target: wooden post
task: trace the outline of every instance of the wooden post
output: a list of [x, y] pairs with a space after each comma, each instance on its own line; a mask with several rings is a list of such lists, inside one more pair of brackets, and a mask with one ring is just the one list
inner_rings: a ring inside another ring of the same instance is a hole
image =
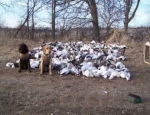
[[150, 65], [150, 42], [146, 42], [144, 49], [144, 62]]

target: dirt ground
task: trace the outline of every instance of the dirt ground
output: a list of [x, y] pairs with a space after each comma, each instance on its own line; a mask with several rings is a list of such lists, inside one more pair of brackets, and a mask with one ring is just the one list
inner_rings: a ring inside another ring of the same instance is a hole
[[[39, 69], [32, 69], [31, 73], [25, 70], [18, 74], [18, 68], [8, 68], [4, 65], [8, 62], [16, 61], [18, 59], [17, 46], [12, 46], [9, 44], [5, 45], [1, 45], [0, 48], [0, 115], [149, 115], [150, 113], [150, 66], [143, 63], [143, 50], [141, 45], [138, 50], [133, 47], [129, 47], [126, 53], [127, 59], [124, 63], [129, 69], [131, 73], [131, 80], [127, 81], [121, 78], [116, 78], [112, 80], [105, 79], [101, 78], [88, 78], [81, 76], [78, 77], [69, 75], [60, 77], [57, 71], [53, 71], [53, 76], [49, 76], [47, 72], [43, 76], [39, 76]], [[128, 102], [127, 98], [129, 93], [137, 94], [142, 97], [143, 103], [135, 104]]]

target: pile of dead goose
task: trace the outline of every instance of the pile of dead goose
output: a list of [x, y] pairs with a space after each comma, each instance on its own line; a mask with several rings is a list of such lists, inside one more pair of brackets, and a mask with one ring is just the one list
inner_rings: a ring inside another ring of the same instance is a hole
[[[88, 77], [100, 77], [104, 78], [113, 79], [117, 77], [125, 78], [126, 80], [130, 80], [130, 73], [128, 69], [123, 63], [123, 61], [127, 59], [124, 55], [125, 51], [127, 47], [124, 45], [120, 45], [119, 43], [107, 44], [103, 43], [105, 42], [99, 43], [94, 42], [96, 41], [92, 41], [89, 43], [85, 43], [81, 41], [77, 41], [79, 42], [66, 42], [68, 43], [60, 42], [55, 42], [43, 43], [49, 45], [52, 47], [51, 57], [52, 55], [52, 68], [53, 70], [57, 70], [60, 75], [60, 76], [64, 76], [68, 74], [72, 74], [77, 76], [81, 76], [82, 75]], [[41, 46], [33, 48], [30, 52], [32, 59], [30, 59], [31, 68], [38, 68], [40, 63], [40, 58], [42, 54], [42, 46]], [[5, 66], [14, 68], [15, 66], [11, 63], [7, 63]], [[15, 61], [18, 63], [19, 61], [20, 60]]]

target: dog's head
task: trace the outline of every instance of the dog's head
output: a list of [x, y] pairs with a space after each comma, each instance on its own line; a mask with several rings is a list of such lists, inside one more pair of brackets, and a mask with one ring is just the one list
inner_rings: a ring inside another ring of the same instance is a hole
[[25, 43], [21, 43], [19, 46], [19, 53], [25, 54], [28, 53], [29, 50], [28, 49], [27, 45]]
[[43, 54], [47, 55], [50, 54], [51, 50], [51, 47], [48, 45], [46, 45], [42, 47]]

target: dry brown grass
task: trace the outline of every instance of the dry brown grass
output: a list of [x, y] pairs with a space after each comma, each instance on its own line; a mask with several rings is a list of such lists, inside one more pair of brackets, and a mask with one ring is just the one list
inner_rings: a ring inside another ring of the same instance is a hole
[[9, 47], [10, 48], [11, 47], [13, 49], [17, 49], [18, 51], [18, 48], [19, 44], [23, 43], [27, 44], [28, 48], [31, 49], [34, 47], [39, 46], [44, 42], [40, 41], [36, 41], [25, 39], [8, 39], [0, 38], [0, 45], [4, 47]]
[[[147, 40], [148, 42], [148, 38], [147, 36], [141, 41], [140, 42], [136, 41], [133, 39], [128, 35], [124, 34], [122, 30], [116, 29], [115, 29], [113, 33], [110, 37], [106, 42], [107, 43], [118, 43], [126, 45], [129, 48], [126, 51], [127, 58], [133, 60], [132, 62], [130, 62], [134, 64], [132, 65], [138, 66], [142, 64], [143, 66], [143, 52], [144, 46], [146, 42]], [[53, 40], [49, 38], [50, 39], [42, 39], [38, 41], [36, 39], [36, 41], [25, 39], [16, 39], [0, 38], [0, 45], [3, 47], [1, 48], [6, 50], [0, 52], [2, 55], [5, 54], [9, 53], [12, 54], [8, 56], [5, 58], [12, 59], [13, 56], [13, 60], [11, 61], [14, 61], [18, 59], [18, 45], [23, 42], [27, 44], [29, 49], [31, 50], [32, 49], [39, 46], [44, 42], [52, 42]], [[56, 41], [67, 42], [76, 41], [80, 41], [77, 39], [69, 38], [67, 37], [62, 38], [64, 39], [58, 38], [57, 37]], [[88, 43], [92, 40], [84, 38], [83, 37], [83, 42]], [[139, 60], [139, 63], [136, 63], [134, 60], [136, 60], [134, 59]], [[138, 58], [135, 58], [135, 56], [138, 56]], [[133, 56], [131, 55], [136, 54]]]
[[[13, 39], [10, 40], [2, 39], [3, 43], [1, 43], [0, 48], [0, 66], [0, 113], [3, 115], [51, 115], [82, 115], [122, 115], [120, 114], [129, 115], [149, 115], [150, 111], [150, 95], [149, 90], [150, 86], [149, 82], [150, 78], [149, 75], [150, 71], [150, 67], [147, 65], [143, 66], [137, 66], [141, 63], [139, 59], [142, 59], [142, 48], [145, 43], [143, 40], [140, 44], [129, 39], [128, 36], [124, 36], [122, 39], [118, 38], [121, 44], [128, 44], [128, 48], [126, 53], [127, 59], [124, 63], [129, 69], [131, 73], [131, 81], [127, 82], [126, 80], [120, 78], [116, 78], [111, 81], [101, 78], [86, 78], [82, 76], [78, 77], [70, 75], [61, 77], [59, 77], [57, 71], [53, 71], [53, 76], [49, 76], [47, 72], [43, 76], [39, 76], [39, 69], [32, 69], [31, 74], [25, 71], [18, 73], [17, 68], [6, 68], [5, 65], [8, 61], [12, 61], [17, 59], [18, 49], [18, 45], [22, 42], [26, 43], [31, 50], [34, 47], [39, 46], [42, 42], [36, 42], [27, 40]], [[127, 101], [127, 96], [129, 92], [136, 94], [142, 97], [144, 103], [138, 104], [132, 104]], [[104, 93], [106, 90], [107, 94]]]
[[118, 29], [115, 29], [113, 34], [112, 35], [107, 41], [107, 43], [119, 43], [127, 46], [134, 49], [139, 50], [143, 49], [145, 44], [148, 40], [148, 39], [145, 35], [145, 39], [144, 37], [141, 41], [135, 41], [134, 39], [130, 39], [132, 38], [128, 35], [123, 33], [123, 31]]
[[[123, 45], [126, 45], [128, 47], [126, 51], [126, 56], [128, 56], [127, 59], [129, 60], [133, 60], [131, 61], [130, 61], [130, 65], [134, 65], [134, 67], [139, 67], [137, 66], [145, 65], [144, 60], [144, 56], [143, 52], [145, 44], [148, 40], [148, 38], [146, 35], [142, 40], [138, 41], [138, 40], [136, 41], [135, 39], [131, 39], [131, 36], [128, 35], [123, 33], [123, 31], [118, 29], [115, 29], [113, 34], [112, 35], [107, 41], [107, 43], [119, 43]], [[128, 63], [127, 61], [126, 63]]]
[[9, 59], [11, 63], [12, 62], [14, 62], [19, 59], [18, 47], [20, 43], [26, 43], [29, 49], [29, 50], [33, 49], [33, 48], [41, 45], [41, 43], [36, 41], [29, 40], [19, 39], [12, 39], [0, 38], [0, 44], [1, 46], [0, 55], [3, 55], [3, 57], [0, 57], [0, 59], [2, 58], [6, 58], [4, 59], [8, 61]]

